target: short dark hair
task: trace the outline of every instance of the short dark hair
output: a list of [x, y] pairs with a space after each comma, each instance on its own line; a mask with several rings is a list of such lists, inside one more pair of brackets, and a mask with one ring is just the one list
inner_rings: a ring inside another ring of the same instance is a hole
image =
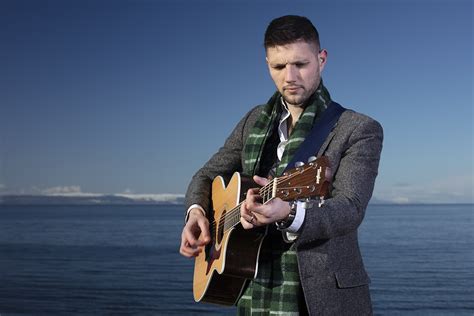
[[290, 15], [286, 15], [275, 19], [271, 21], [266, 30], [264, 38], [264, 45], [265, 49], [272, 47], [285, 45], [297, 42], [297, 41], [302, 40], [309, 43], [315, 43], [319, 50], [320, 46], [319, 35], [317, 30], [308, 18], [302, 16]]

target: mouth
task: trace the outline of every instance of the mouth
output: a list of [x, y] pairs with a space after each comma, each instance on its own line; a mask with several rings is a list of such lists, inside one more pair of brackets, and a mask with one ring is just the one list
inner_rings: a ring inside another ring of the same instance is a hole
[[296, 92], [303, 87], [300, 86], [287, 86], [282, 89], [285, 91], [289, 91], [287, 92], [294, 93]]

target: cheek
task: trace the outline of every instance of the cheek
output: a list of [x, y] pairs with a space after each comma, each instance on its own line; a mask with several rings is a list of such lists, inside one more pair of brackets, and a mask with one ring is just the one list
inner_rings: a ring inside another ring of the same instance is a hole
[[277, 81], [277, 76], [275, 72], [271, 71], [270, 70], [270, 75], [272, 80], [275, 82]]
[[312, 85], [319, 80], [320, 75], [319, 70], [318, 68], [314, 69], [310, 70], [312, 71], [307, 71], [304, 76], [306, 84]]
[[283, 84], [284, 80], [284, 75], [283, 77], [282, 73], [271, 73], [271, 77], [275, 84], [279, 87]]

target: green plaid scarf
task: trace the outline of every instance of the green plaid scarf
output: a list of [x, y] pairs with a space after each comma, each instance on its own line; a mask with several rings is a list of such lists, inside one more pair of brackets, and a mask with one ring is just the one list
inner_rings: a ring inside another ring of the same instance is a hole
[[249, 282], [247, 287], [237, 304], [237, 315], [243, 315], [262, 316], [271, 314], [292, 315], [305, 315], [299, 312], [305, 309], [302, 289], [300, 283], [296, 250], [290, 248], [288, 244], [284, 245], [282, 240], [275, 240], [276, 235], [268, 235], [265, 240], [261, 250], [257, 277]]
[[[300, 283], [296, 252], [293, 245], [284, 244], [280, 235], [270, 234], [266, 238], [261, 250], [257, 277], [249, 283], [238, 303], [237, 315], [267, 315], [271, 314], [300, 315], [301, 306], [305, 310], [302, 289]], [[260, 166], [260, 161], [265, 142], [269, 137], [271, 132], [281, 113], [281, 94], [275, 93], [262, 111], [256, 123], [252, 129], [244, 147], [244, 160], [243, 173], [247, 175], [257, 174]], [[289, 138], [282, 158], [277, 167], [276, 175], [280, 176], [298, 148], [312, 128], [313, 124], [317, 124], [320, 117], [331, 101], [329, 93], [322, 83], [309, 101], [308, 105], [300, 117], [292, 133]]]

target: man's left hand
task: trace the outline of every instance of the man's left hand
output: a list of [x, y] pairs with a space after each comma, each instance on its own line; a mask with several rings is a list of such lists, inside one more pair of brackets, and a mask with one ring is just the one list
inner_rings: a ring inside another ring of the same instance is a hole
[[[257, 188], [247, 190], [246, 200], [241, 204], [241, 217], [240, 221], [244, 229], [250, 229], [259, 226], [263, 226], [283, 219], [287, 217], [290, 211], [289, 203], [284, 201], [279, 198], [276, 198], [265, 204], [262, 204], [262, 198], [260, 197], [258, 188]], [[262, 186], [266, 185], [270, 180], [258, 176], [254, 176], [253, 179], [256, 183]]]

